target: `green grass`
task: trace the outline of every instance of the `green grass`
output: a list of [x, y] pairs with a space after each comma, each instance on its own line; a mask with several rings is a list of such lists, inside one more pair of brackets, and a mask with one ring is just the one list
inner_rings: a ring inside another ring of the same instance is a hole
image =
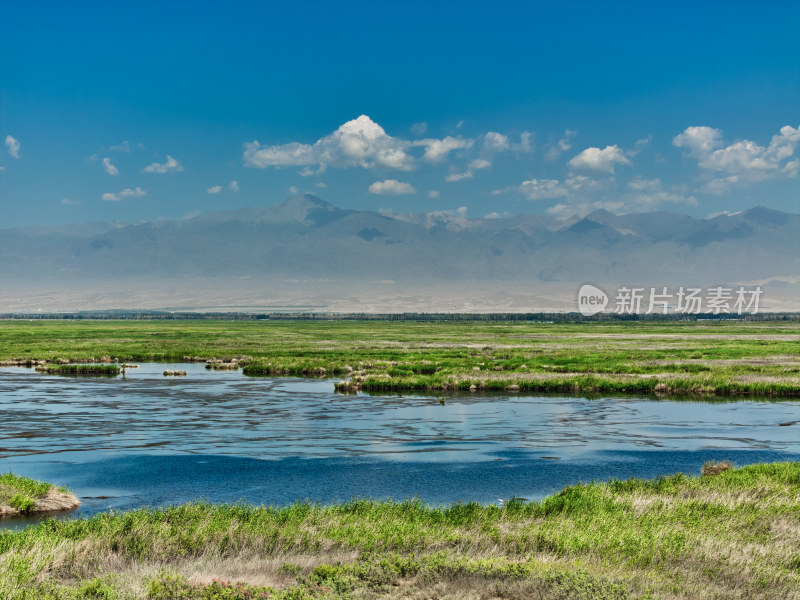
[[18, 510], [24, 514], [32, 511], [37, 500], [45, 496], [52, 486], [51, 484], [20, 476], [10, 473], [0, 474], [0, 508], [4, 505], [12, 507]]
[[36, 368], [37, 372], [42, 372], [50, 374], [67, 375], [89, 375], [112, 376], [118, 375], [120, 371], [120, 367], [116, 365], [95, 365], [73, 364], [48, 364]]
[[395, 502], [358, 501], [328, 506], [301, 503], [281, 508], [193, 503], [158, 510], [143, 509], [121, 514], [102, 514], [86, 519], [50, 521], [20, 532], [0, 532], [0, 597], [9, 600], [87, 598], [212, 599], [251, 598], [604, 598], [789, 599], [800, 594], [800, 462], [753, 465], [708, 476], [677, 475], [653, 480], [629, 480], [571, 486], [539, 502], [508, 501], [503, 507], [460, 504], [436, 508], [415, 501]]
[[0, 321], [0, 360], [48, 360], [50, 365], [61, 359], [94, 363], [105, 357], [122, 361], [177, 361], [240, 357], [244, 374], [254, 376], [297, 375], [347, 378], [340, 391], [470, 390], [503, 391], [515, 385], [520, 391], [597, 394], [629, 393], [645, 394], [789, 397], [800, 398], [800, 323], [788, 321], [760, 322], [629, 322], [555, 323], [493, 322], [267, 321], [250, 322], [230, 321]]

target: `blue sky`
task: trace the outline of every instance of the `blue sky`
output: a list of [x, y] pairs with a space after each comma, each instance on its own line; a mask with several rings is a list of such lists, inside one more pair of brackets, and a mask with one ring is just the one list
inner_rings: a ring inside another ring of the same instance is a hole
[[800, 45], [800, 5], [796, 2], [640, 3], [420, 2], [170, 3], [31, 3], [4, 3], [0, 23], [0, 196], [0, 227], [50, 225], [87, 221], [175, 219], [203, 212], [274, 204], [296, 193], [313, 193], [343, 208], [408, 212], [459, 210], [472, 217], [514, 215], [522, 212], [568, 216], [602, 207], [620, 213], [668, 209], [701, 217], [761, 205], [793, 212], [800, 210]]

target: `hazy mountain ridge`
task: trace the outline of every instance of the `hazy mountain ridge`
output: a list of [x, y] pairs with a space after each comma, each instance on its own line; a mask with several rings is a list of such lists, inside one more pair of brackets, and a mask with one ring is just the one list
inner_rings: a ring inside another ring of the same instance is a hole
[[249, 279], [267, 282], [278, 280], [322, 280], [348, 282], [392, 281], [412, 286], [430, 283], [509, 282], [532, 285], [538, 282], [586, 282], [649, 285], [718, 285], [781, 278], [791, 281], [800, 274], [800, 216], [759, 207], [738, 214], [699, 219], [668, 212], [616, 215], [604, 210], [563, 221], [547, 216], [521, 215], [513, 218], [469, 219], [464, 214], [439, 212], [420, 215], [396, 215], [341, 209], [308, 194], [271, 206], [204, 214], [178, 221], [159, 221], [125, 225], [97, 223], [47, 229], [11, 229], [0, 232], [0, 256], [2, 288], [41, 282], [57, 288], [58, 281], [87, 282], [98, 288], [110, 282], [131, 280], [159, 282], [183, 278]]

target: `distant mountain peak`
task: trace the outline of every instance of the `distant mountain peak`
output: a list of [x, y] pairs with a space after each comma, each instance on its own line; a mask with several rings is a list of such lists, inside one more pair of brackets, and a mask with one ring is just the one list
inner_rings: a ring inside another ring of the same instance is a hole
[[292, 209], [300, 207], [305, 208], [313, 207], [314, 208], [322, 208], [326, 210], [338, 210], [335, 206], [325, 201], [318, 197], [311, 194], [304, 194], [287, 198], [284, 202], [280, 203], [277, 207], [284, 209]]

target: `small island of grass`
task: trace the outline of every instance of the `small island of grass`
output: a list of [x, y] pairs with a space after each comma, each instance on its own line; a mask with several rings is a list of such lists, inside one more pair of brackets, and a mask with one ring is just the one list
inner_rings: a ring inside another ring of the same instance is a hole
[[0, 517], [20, 515], [28, 515], [75, 509], [80, 505], [80, 500], [66, 488], [9, 473], [0, 474]]

